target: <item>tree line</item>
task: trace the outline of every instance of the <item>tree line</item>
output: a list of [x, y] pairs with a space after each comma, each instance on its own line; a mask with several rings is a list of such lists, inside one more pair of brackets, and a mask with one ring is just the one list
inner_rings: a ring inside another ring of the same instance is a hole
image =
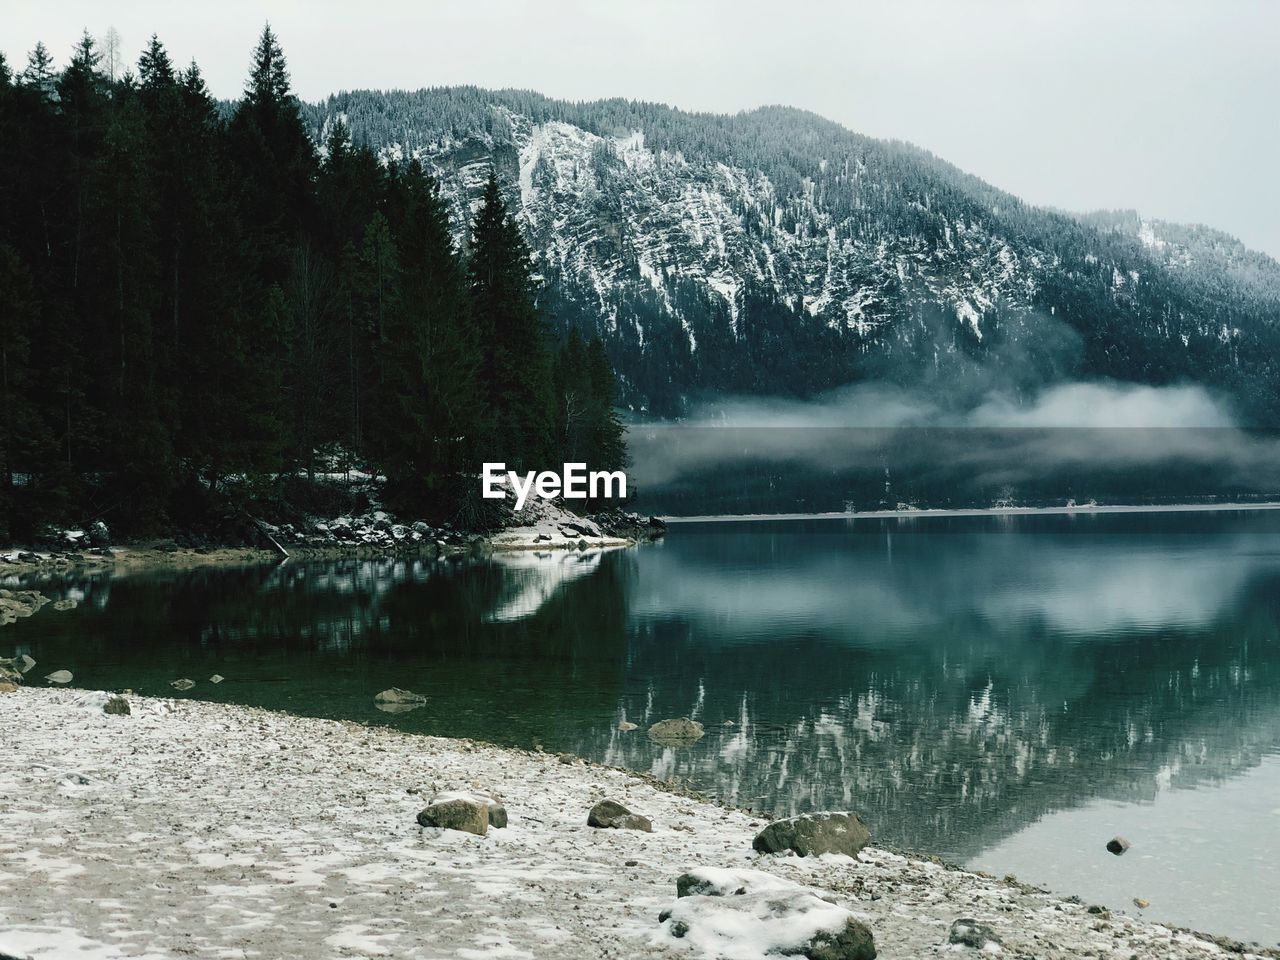
[[86, 32], [61, 72], [39, 43], [20, 72], [0, 61], [0, 541], [30, 538], [47, 525], [101, 518], [130, 534], [157, 532], [243, 497], [280, 498], [296, 479], [354, 467], [385, 476], [387, 503], [434, 519], [456, 519], [475, 507], [480, 460], [504, 460], [514, 468], [541, 469], [569, 458], [616, 470], [626, 459], [612, 370], [599, 339], [568, 330], [554, 340], [544, 321], [529, 250], [492, 172], [460, 251], [438, 185], [416, 160], [385, 162], [336, 123], [319, 146], [307, 132], [279, 42], [268, 26], [257, 43], [243, 97], [221, 111], [194, 64], [179, 69], [154, 36], [132, 69], [118, 74]]

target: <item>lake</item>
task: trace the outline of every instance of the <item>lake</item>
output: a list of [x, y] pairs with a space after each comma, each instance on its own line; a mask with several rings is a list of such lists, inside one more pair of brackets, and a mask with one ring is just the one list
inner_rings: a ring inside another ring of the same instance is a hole
[[[80, 600], [73, 612], [45, 611], [0, 632], [0, 655], [27, 651], [39, 661], [32, 677], [69, 668], [77, 685], [171, 696], [175, 677], [197, 680], [192, 696], [576, 754], [677, 779], [731, 803], [777, 814], [832, 808], [857, 809], [881, 844], [927, 853], [1136, 913], [1133, 897], [1149, 899], [1148, 917], [1274, 945], [1280, 937], [1280, 628], [1280, 513], [1220, 513], [875, 518], [673, 524], [664, 543], [605, 553], [519, 553], [479, 559], [348, 561], [45, 580], [46, 594]], [[689, 749], [664, 748], [616, 725], [689, 715], [707, 724], [707, 737]], [[374, 709], [373, 695], [394, 685], [427, 695], [425, 707], [396, 715]], [[1122, 858], [1103, 848], [1118, 833], [1133, 844]]]

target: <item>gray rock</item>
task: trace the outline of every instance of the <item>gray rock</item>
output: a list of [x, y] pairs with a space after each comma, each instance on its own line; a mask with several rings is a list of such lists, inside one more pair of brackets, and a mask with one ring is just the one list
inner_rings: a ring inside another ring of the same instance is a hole
[[950, 929], [948, 940], [950, 944], [962, 945], [982, 951], [988, 943], [1002, 944], [1002, 941], [992, 928], [971, 918], [961, 918], [954, 921]]
[[108, 527], [102, 520], [92, 522], [87, 530], [89, 541], [93, 546], [99, 548], [108, 548], [111, 544], [111, 540]]
[[837, 932], [819, 932], [808, 942], [803, 955], [808, 960], [875, 960], [877, 954], [871, 930], [863, 923], [851, 917], [846, 922], [844, 927]]
[[427, 697], [407, 690], [393, 687], [378, 693], [374, 698], [375, 704], [387, 704], [420, 705], [427, 702]]
[[[747, 929], [755, 929], [772, 941], [770, 956], [804, 957], [810, 960], [874, 960], [876, 952], [871, 931], [850, 912], [816, 891], [777, 876], [755, 870], [697, 869], [677, 878], [677, 901], [658, 916], [671, 937], [684, 938], [696, 927], [709, 924], [729, 939], [723, 942], [726, 947], [744, 945], [733, 941]], [[814, 925], [807, 919], [819, 910], [824, 916], [823, 922]]]
[[617, 724], [617, 730], [624, 732], [629, 732], [638, 729], [638, 725], [632, 722], [623, 720]]
[[1114, 855], [1119, 856], [1123, 855], [1130, 847], [1129, 841], [1122, 837], [1117, 836], [1106, 843], [1106, 849]]
[[495, 801], [489, 805], [488, 811], [489, 827], [497, 829], [505, 829], [508, 825], [508, 816], [504, 805]]
[[651, 725], [648, 731], [649, 737], [657, 742], [676, 745], [683, 744], [690, 744], [696, 742], [704, 736], [705, 731], [701, 723], [687, 718], [664, 719]]
[[69, 671], [65, 670], [58, 670], [44, 677], [48, 682], [58, 684], [66, 684], [71, 682], [73, 678], [73, 674]]
[[110, 715], [131, 715], [131, 708], [128, 700], [120, 696], [113, 696], [104, 704], [103, 709], [104, 713]]
[[75, 609], [78, 605], [78, 601], [70, 598], [66, 598], [53, 602], [51, 605], [52, 609], [60, 612]]
[[486, 836], [490, 821], [490, 805], [476, 798], [456, 798], [434, 803], [420, 811], [416, 821], [422, 826], [467, 832], [480, 836]]
[[221, 675], [216, 673], [209, 678], [209, 682], [215, 684], [221, 683], [225, 678]]
[[186, 691], [191, 689], [197, 684], [188, 678], [180, 678], [170, 682], [170, 686], [176, 690], [181, 691]]
[[602, 800], [592, 807], [588, 815], [588, 826], [596, 828], [629, 829], [652, 833], [652, 824], [648, 818], [633, 813], [620, 803], [610, 800]]
[[416, 521], [412, 526], [412, 531], [424, 537], [430, 536], [432, 532], [432, 528], [423, 521]]
[[16, 668], [19, 672], [24, 674], [28, 672], [36, 665], [36, 661], [27, 654], [23, 654], [15, 659], [15, 664]]
[[855, 856], [870, 842], [870, 832], [855, 812], [821, 812], [775, 821], [763, 829], [754, 839], [753, 848], [760, 853], [779, 853], [790, 850], [801, 856], [816, 856], [827, 853]]

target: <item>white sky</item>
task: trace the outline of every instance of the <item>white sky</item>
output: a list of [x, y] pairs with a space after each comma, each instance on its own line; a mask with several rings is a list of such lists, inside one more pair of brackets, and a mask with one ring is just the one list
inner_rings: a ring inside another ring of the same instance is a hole
[[1133, 207], [1155, 217], [1208, 223], [1280, 258], [1280, 0], [735, 0], [538, 0], [312, 0], [57, 0], [8, 0], [0, 17], [0, 49], [19, 69], [35, 40], [42, 39], [62, 62], [84, 26], [97, 36], [116, 26], [132, 61], [151, 32], [157, 32], [179, 62], [197, 58], [216, 96], [238, 95], [257, 33], [267, 18], [280, 35], [299, 96], [311, 100], [340, 89], [469, 84], [524, 87], [571, 100], [623, 95], [697, 110], [732, 111], [776, 102], [809, 109], [865, 134], [909, 140], [1032, 202], [1074, 209]]

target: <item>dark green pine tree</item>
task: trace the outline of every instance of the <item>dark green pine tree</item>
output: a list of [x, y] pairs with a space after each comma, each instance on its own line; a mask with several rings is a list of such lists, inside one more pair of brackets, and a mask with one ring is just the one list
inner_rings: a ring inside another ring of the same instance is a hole
[[148, 154], [150, 145], [144, 107], [136, 89], [127, 82], [119, 85], [90, 177], [95, 244], [88, 251], [97, 269], [81, 272], [96, 288], [98, 324], [95, 331], [95, 403], [110, 416], [102, 462], [112, 478], [105, 491], [104, 511], [113, 517], [124, 516], [133, 532], [158, 533], [164, 528], [174, 473], [173, 458], [174, 406], [165, 389], [162, 372], [167, 361], [153, 325], [161, 294], [154, 223], [157, 207]]
[[397, 193], [403, 198], [390, 225], [398, 258], [396, 269], [397, 300], [380, 318], [377, 337], [378, 397], [374, 450], [387, 476], [390, 500], [440, 517], [473, 486], [480, 414], [480, 399], [477, 380], [481, 351], [470, 320], [466, 274], [454, 250], [447, 214], [437, 185], [414, 160], [398, 176]]
[[481, 384], [489, 403], [489, 434], [493, 440], [484, 447], [485, 460], [505, 461], [510, 469], [546, 469], [553, 461], [553, 409], [550, 361], [545, 330], [537, 309], [528, 248], [501, 195], [495, 173], [492, 169], [472, 231], [469, 271], [475, 329], [484, 351]]
[[30, 273], [17, 252], [7, 244], [0, 242], [0, 325], [0, 542], [5, 542], [16, 532], [28, 533], [16, 512], [15, 489], [15, 472], [30, 472], [40, 461], [39, 452], [45, 433], [40, 424], [38, 409], [33, 400], [34, 379], [30, 365], [32, 339], [40, 334], [37, 324], [39, 313]]
[[374, 232], [381, 235], [387, 219], [377, 211], [384, 195], [387, 176], [371, 149], [354, 146], [344, 123], [335, 123], [327, 136], [317, 187], [321, 224], [319, 232], [323, 250], [334, 265], [336, 302], [334, 309], [335, 370], [330, 407], [333, 435], [356, 461], [366, 452], [364, 443], [366, 408], [374, 366], [368, 320], [363, 299], [361, 255], [367, 229], [376, 215], [384, 224]]
[[585, 353], [585, 371], [590, 397], [589, 418], [590, 427], [589, 466], [593, 469], [615, 470], [624, 468], [628, 462], [624, 429], [617, 411], [617, 387], [615, 375], [600, 337], [595, 335], [587, 345]]
[[36, 91], [46, 97], [51, 96], [55, 90], [56, 78], [54, 73], [52, 56], [43, 42], [38, 42], [28, 56], [28, 63], [18, 79], [23, 85]]
[[[298, 102], [292, 94], [284, 54], [269, 25], [264, 28], [254, 52], [249, 81], [227, 127], [226, 140], [242, 241], [241, 258], [248, 276], [256, 280], [243, 304], [245, 328], [234, 340], [235, 365], [245, 372], [246, 402], [256, 404], [246, 424], [243, 448], [254, 451], [254, 461], [262, 468], [278, 457], [277, 469], [289, 462], [310, 464], [310, 446], [316, 438], [308, 419], [298, 416], [312, 395], [312, 385], [302, 381], [314, 367], [319, 332], [316, 297], [324, 296], [316, 285], [326, 283], [322, 266], [312, 259], [308, 236], [315, 224], [316, 152], [302, 122]], [[301, 280], [293, 275], [300, 264], [317, 267]], [[289, 362], [301, 356], [304, 362]]]
[[253, 55], [250, 78], [229, 123], [227, 136], [230, 158], [240, 191], [240, 212], [250, 239], [261, 258], [261, 275], [267, 283], [280, 283], [288, 273], [292, 258], [292, 247], [299, 233], [313, 225], [314, 218], [314, 184], [318, 168], [314, 146], [302, 122], [298, 103], [291, 91], [286, 59], [276, 37], [268, 24], [263, 30]]

